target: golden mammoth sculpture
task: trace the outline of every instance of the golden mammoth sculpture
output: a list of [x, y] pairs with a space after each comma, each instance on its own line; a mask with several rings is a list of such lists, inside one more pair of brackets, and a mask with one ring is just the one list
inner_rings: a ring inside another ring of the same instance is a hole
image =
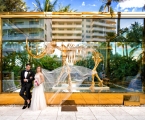
[[[66, 47], [63, 43], [61, 46], [57, 46], [56, 42], [51, 42], [47, 44], [42, 52], [38, 55], [34, 55], [31, 51], [28, 44], [28, 40], [26, 38], [26, 49], [29, 55], [34, 58], [41, 58], [48, 54], [50, 54], [54, 53], [55, 49], [59, 49], [57, 50], [61, 51], [62, 56], [62, 60], [63, 66], [61, 73], [58, 78], [59, 81], [59, 79], [64, 73], [64, 69], [66, 66], [69, 72], [69, 64], [70, 65], [72, 65], [73, 62], [73, 65], [76, 61], [81, 60], [76, 58], [79, 56], [83, 57], [82, 58], [90, 52], [92, 53], [92, 59], [93, 59], [95, 64], [93, 69], [92, 72], [92, 82], [90, 88], [91, 91], [94, 91], [95, 85], [94, 79], [96, 76], [99, 82], [98, 85], [101, 87], [103, 87], [103, 80], [100, 79], [96, 70], [101, 61], [105, 59], [104, 58], [102, 54], [101, 54], [97, 51], [92, 48], [82, 47], [84, 46], [79, 46], [79, 47], [72, 44], [68, 44]], [[69, 78], [68, 81], [69, 87], [68, 87], [70, 90], [71, 86], [71, 77], [70, 73], [69, 73], [68, 78]], [[60, 82], [58, 81], [57, 81], [58, 83]]]

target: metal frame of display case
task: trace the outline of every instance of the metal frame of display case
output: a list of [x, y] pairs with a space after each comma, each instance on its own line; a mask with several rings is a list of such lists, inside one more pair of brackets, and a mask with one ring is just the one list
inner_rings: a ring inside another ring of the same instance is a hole
[[[81, 19], [98, 18], [107, 18], [111, 19], [111, 15], [109, 13], [93, 12], [0, 12], [0, 93], [2, 93], [2, 19], [20, 18], [36, 18], [41, 19], [45, 18], [46, 20], [46, 18], [51, 19], [74, 19], [72, 18]], [[144, 19], [144, 23], [145, 21], [145, 13], [143, 12], [122, 12], [124, 13], [118, 12], [114, 12], [113, 15], [112, 19], [125, 18], [140, 18]], [[143, 42], [145, 42], [145, 37], [143, 37]], [[145, 46], [142, 47], [145, 49]], [[143, 61], [144, 63], [145, 65], [145, 61]]]

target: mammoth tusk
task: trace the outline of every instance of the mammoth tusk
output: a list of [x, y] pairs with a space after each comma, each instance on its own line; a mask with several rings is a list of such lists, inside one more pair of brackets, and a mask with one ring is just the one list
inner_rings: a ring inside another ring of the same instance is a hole
[[26, 49], [29, 55], [33, 57], [34, 58], [38, 58], [36, 59], [44, 57], [46, 55], [47, 49], [47, 45], [46, 47], [42, 53], [38, 55], [34, 55], [30, 50], [28, 45], [28, 41], [26, 37]]

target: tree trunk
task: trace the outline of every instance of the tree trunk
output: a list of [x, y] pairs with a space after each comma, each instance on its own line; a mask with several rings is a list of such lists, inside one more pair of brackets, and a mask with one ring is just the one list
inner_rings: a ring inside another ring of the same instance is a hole
[[144, 24], [143, 29], [143, 36], [142, 45], [143, 55], [142, 59], [143, 57], [142, 62], [142, 71], [141, 75], [142, 81], [142, 90], [145, 94], [145, 61], [144, 57], [145, 47], [145, 17], [144, 19], [143, 23], [144, 21], [143, 26]]
[[107, 69], [105, 69], [107, 77], [110, 78], [110, 42], [108, 40], [106, 43], [106, 49], [107, 47], [106, 52], [106, 67], [105, 68]]
[[122, 43], [123, 55], [124, 56], [125, 56], [124, 53], [124, 44]]
[[117, 54], [117, 43], [115, 41], [115, 54]]
[[126, 56], [128, 59], [128, 51], [127, 42], [125, 42], [125, 44]]

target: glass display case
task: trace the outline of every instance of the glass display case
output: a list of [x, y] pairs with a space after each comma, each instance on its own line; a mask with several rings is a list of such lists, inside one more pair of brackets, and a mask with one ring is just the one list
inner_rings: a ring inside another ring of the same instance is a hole
[[[141, 78], [142, 78], [143, 60], [144, 56], [143, 47], [143, 19], [127, 19], [119, 18], [121, 19], [109, 18], [86, 18], [78, 19], [74, 18], [68, 19], [63, 18], [61, 19], [39, 19], [31, 18], [27, 19], [17, 18], [12, 18], [10, 19], [2, 19], [3, 22], [2, 27], [3, 32], [2, 41], [2, 50], [3, 60], [2, 64], [3, 68], [2, 71], [8, 71], [14, 73], [14, 84], [16, 89], [8, 91], [7, 92], [19, 92], [20, 86], [20, 71], [25, 69], [25, 64], [29, 62], [32, 64], [32, 69], [35, 70], [38, 65], [41, 65], [43, 69], [43, 73], [45, 77], [45, 82], [44, 84], [46, 92], [93, 92], [97, 93], [100, 92], [122, 93], [131, 92], [143, 92], [144, 84]], [[4, 84], [4, 82], [4, 75], [3, 80]], [[3, 92], [6, 92], [4, 89]]]

